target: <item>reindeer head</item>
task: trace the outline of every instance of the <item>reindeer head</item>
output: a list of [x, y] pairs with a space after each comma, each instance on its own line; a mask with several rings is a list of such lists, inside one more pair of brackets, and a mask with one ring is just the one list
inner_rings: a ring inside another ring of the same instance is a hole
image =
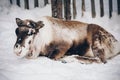
[[41, 22], [43, 21], [35, 22], [31, 20], [22, 20], [18, 18], [16, 18], [16, 22], [18, 26], [15, 31], [17, 38], [17, 40], [14, 46], [14, 51], [16, 54], [17, 55], [23, 57], [31, 53], [32, 53], [33, 49], [32, 51], [32, 44], [34, 40], [35, 35], [39, 32], [39, 28], [40, 29], [45, 25]]

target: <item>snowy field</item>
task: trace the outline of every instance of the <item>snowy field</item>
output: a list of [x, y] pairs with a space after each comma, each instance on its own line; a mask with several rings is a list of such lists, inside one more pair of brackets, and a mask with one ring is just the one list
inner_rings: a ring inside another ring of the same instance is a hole
[[[61, 63], [61, 61], [54, 61], [49, 59], [45, 57], [40, 57], [36, 59], [32, 60], [30, 60], [22, 58], [17, 57], [13, 52], [13, 47], [16, 40], [15, 29], [17, 26], [15, 20], [16, 17], [23, 19], [32, 19], [36, 21], [38, 21], [40, 16], [51, 16], [51, 10], [50, 5], [45, 6], [47, 7], [42, 8], [38, 8], [27, 10], [25, 10], [14, 5], [10, 6], [8, 3], [3, 0], [0, 0], [0, 80], [120, 80], [120, 55], [119, 55], [114, 58], [110, 60], [109, 59], [107, 64], [94, 64], [96, 63], [90, 64], [82, 64], [76, 61], [68, 63]], [[79, 8], [76, 21], [77, 20], [90, 23], [95, 23], [100, 25], [110, 32], [120, 41], [120, 16], [118, 16], [116, 12], [117, 8], [115, 6], [118, 3], [114, 2], [113, 8], [114, 6], [113, 12], [113, 17], [110, 19], [109, 20], [108, 14], [108, 10], [105, 10], [105, 16], [102, 18], [99, 17], [99, 7], [97, 7], [97, 15], [95, 19], [91, 18], [90, 5], [88, 0], [88, 2], [86, 8], [87, 8], [84, 17], [81, 17], [81, 11]], [[80, 7], [80, 4], [77, 3], [77, 7]], [[100, 2], [98, 1], [100, 0], [96, 0], [96, 3]], [[105, 0], [105, 2], [106, 4], [108, 0]], [[118, 0], [113, 0], [116, 1]], [[81, 0], [77, 0], [79, 1]]]

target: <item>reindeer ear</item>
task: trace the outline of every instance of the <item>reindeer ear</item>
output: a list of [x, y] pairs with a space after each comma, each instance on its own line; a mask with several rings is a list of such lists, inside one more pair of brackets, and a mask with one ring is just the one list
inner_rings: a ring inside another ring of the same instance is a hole
[[37, 23], [33, 21], [30, 21], [29, 27], [34, 28], [38, 27], [37, 26]]
[[23, 23], [23, 22], [20, 18], [16, 18], [16, 22], [18, 26], [18, 27], [22, 25]]
[[43, 21], [38, 21], [37, 24], [37, 29], [39, 29], [43, 27], [44, 26]]

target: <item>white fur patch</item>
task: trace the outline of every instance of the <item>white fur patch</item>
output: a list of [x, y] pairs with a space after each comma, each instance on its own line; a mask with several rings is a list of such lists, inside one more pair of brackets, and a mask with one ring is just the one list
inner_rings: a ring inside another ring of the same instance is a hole
[[30, 39], [32, 42], [33, 38], [33, 34], [32, 36], [28, 36], [25, 40], [25, 42], [24, 46], [20, 46], [20, 44], [16, 44], [18, 45], [17, 49], [15, 46], [14, 51], [19, 57], [25, 57], [28, 53], [29, 55], [30, 50], [29, 50], [31, 46], [29, 43]]
[[[77, 40], [81, 38], [82, 39], [84, 39], [87, 35], [87, 25], [77, 29], [70, 29], [66, 27], [67, 28], [62, 28], [62, 26], [66, 26], [61, 24], [62, 23], [57, 23], [53, 24], [52, 21], [48, 20], [47, 17], [44, 17], [39, 20], [42, 21], [44, 25], [40, 30], [39, 28], [39, 34], [38, 32], [34, 39], [33, 46], [34, 50], [33, 48], [33, 52], [34, 56], [38, 56], [40, 52], [44, 52], [45, 48], [45, 46], [49, 44], [50, 42], [59, 40], [61, 41], [65, 41], [71, 44], [72, 44], [73, 39], [74, 40], [78, 41]], [[47, 53], [42, 53], [45, 54]], [[82, 32], [79, 32], [80, 31]]]
[[29, 35], [32, 33], [30, 32], [35, 33], [35, 30], [31, 28], [30, 28], [28, 32], [28, 36]]
[[46, 45], [50, 43], [52, 41], [53, 37], [53, 33], [51, 32], [53, 32], [51, 28], [53, 27], [49, 26], [50, 25], [46, 23], [48, 22], [43, 23], [46, 25], [38, 31], [40, 32], [35, 36], [33, 44], [33, 48], [34, 46], [36, 50], [32, 52], [34, 53], [32, 54], [40, 55], [38, 54], [42, 51], [44, 51]]

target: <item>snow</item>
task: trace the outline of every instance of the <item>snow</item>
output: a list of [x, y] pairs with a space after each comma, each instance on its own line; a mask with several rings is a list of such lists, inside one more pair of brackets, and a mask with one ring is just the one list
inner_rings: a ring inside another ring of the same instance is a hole
[[[40, 57], [36, 59], [31, 60], [17, 57], [13, 52], [13, 47], [16, 40], [15, 29], [17, 26], [15, 20], [16, 17], [23, 19], [31, 19], [37, 21], [39, 20], [39, 17], [44, 16], [51, 16], [51, 10], [50, 6], [52, 5], [47, 5], [47, 6], [42, 8], [38, 8], [27, 10], [20, 8], [15, 5], [8, 5], [10, 4], [6, 1], [8, 0], [0, 0], [0, 45], [0, 80], [120, 80], [120, 55], [119, 55], [114, 58], [110, 60], [109, 59], [107, 64], [95, 64], [97, 63], [89, 64], [82, 64], [76, 61], [74, 61], [67, 63], [63, 63], [60, 61], [54, 61], [45, 57]], [[85, 7], [87, 7], [86, 11], [83, 17], [81, 17], [81, 11], [79, 10], [76, 12], [78, 13], [76, 21], [77, 20], [79, 20], [85, 22], [91, 23], [95, 23], [100, 25], [110, 32], [120, 41], [120, 35], [119, 37], [120, 31], [120, 15], [119, 17], [116, 13], [116, 6], [115, 8], [116, 2], [113, 3], [115, 3], [113, 12], [113, 16], [110, 20], [109, 18], [107, 10], [106, 9], [105, 15], [103, 18], [99, 17], [99, 11], [97, 13], [97, 15], [95, 19], [91, 18], [91, 15], [89, 2], [85, 4], [89, 4]], [[81, 5], [77, 3], [77, 7], [79, 7]], [[105, 2], [106, 4], [108, 0], [104, 0]], [[96, 0], [97, 2], [96, 1], [97, 5], [99, 1]], [[100, 9], [96, 9], [98, 11]], [[116, 1], [118, 0], [113, 0]]]

